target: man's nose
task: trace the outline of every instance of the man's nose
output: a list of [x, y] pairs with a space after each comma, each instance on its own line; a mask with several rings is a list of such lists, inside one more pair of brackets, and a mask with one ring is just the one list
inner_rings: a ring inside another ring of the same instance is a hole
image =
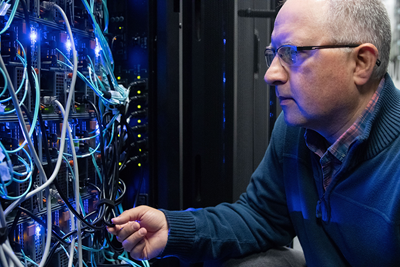
[[271, 63], [264, 76], [264, 79], [268, 85], [274, 86], [286, 83], [288, 78], [288, 74], [286, 70], [282, 65], [281, 63], [278, 55], [277, 54]]

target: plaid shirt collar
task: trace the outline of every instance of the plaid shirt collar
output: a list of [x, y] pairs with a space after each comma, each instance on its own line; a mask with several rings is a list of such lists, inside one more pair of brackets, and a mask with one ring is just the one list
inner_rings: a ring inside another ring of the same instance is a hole
[[328, 148], [328, 142], [320, 135], [316, 132], [307, 128], [305, 132], [305, 137], [306, 143], [310, 150], [312, 151], [322, 158], [323, 155], [328, 151], [342, 163], [347, 155], [348, 149], [354, 141], [356, 137], [362, 134], [366, 127], [366, 123], [370, 120], [373, 113], [381, 92], [384, 86], [385, 80], [383, 77], [378, 87], [361, 116], [354, 122], [352, 126], [337, 139], [335, 143]]

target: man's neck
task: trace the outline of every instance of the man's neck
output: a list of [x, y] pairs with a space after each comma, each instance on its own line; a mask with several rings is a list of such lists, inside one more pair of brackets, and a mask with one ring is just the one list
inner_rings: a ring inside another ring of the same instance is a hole
[[[382, 80], [378, 81], [369, 83], [363, 86], [358, 88], [360, 95], [360, 100], [357, 107], [353, 110], [355, 111], [347, 114], [347, 117], [339, 118], [337, 119], [342, 120], [337, 125], [341, 125], [341, 127], [334, 129], [330, 129], [326, 132], [322, 131], [318, 131], [327, 141], [331, 145], [337, 141], [361, 116], [364, 112], [378, 88]], [[332, 121], [331, 125], [335, 125]]]

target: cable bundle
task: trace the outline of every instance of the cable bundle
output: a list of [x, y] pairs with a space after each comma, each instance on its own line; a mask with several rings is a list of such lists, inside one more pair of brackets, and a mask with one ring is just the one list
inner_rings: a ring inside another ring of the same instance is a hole
[[[0, 197], [9, 201], [6, 210], [0, 204], [0, 266], [51, 266], [54, 255], [62, 249], [68, 258], [68, 266], [88, 266], [86, 262], [90, 262], [91, 266], [104, 266], [108, 262], [115, 266], [141, 266], [129, 259], [127, 254], [113, 239], [106, 230], [105, 226], [112, 226], [111, 219], [123, 212], [121, 203], [126, 191], [125, 183], [120, 179], [120, 171], [124, 169], [134, 154], [140, 154], [136, 144], [135, 137], [126, 117], [129, 103], [129, 90], [118, 84], [113, 74], [113, 61], [110, 49], [93, 13], [94, 1], [82, 0], [92, 22], [96, 38], [101, 48], [100, 53], [101, 64], [96, 66], [88, 56], [88, 77], [78, 70], [77, 55], [69, 19], [62, 9], [53, 2], [41, 2], [42, 8], [49, 10], [55, 9], [63, 18], [71, 43], [72, 61], [58, 49], [55, 50], [64, 58], [57, 63], [72, 70], [71, 82], [65, 107], [56, 99], [52, 99], [52, 105], [56, 106], [63, 118], [60, 136], [54, 143], [58, 143], [57, 156], [54, 164], [48, 143], [50, 136], [47, 135], [46, 124], [40, 109], [40, 88], [37, 72], [32, 66], [32, 43], [25, 44], [26, 54], [22, 44], [17, 40], [21, 52], [17, 56], [23, 66], [23, 76], [19, 88], [15, 90], [2, 56], [0, 58], [0, 71], [4, 79], [4, 89], [0, 94], [0, 116], [16, 113], [24, 139], [21, 144], [5, 147], [0, 138]], [[84, 138], [75, 138], [69, 122], [77, 76], [96, 93], [99, 99], [99, 106], [85, 98], [85, 103], [94, 111], [98, 127]], [[46, 240], [41, 259], [36, 261], [28, 257], [18, 242], [18, 228], [24, 218], [29, 218], [35, 221], [40, 233], [40, 227], [46, 228]], [[65, 233], [57, 226], [53, 224], [52, 211], [52, 196], [61, 198], [66, 207], [70, 217], [71, 229], [70, 233]], [[68, 168], [73, 182], [74, 201], [70, 201], [57, 178], [62, 164]], [[80, 159], [90, 158], [96, 173], [95, 181], [81, 181], [78, 164]], [[93, 190], [97, 197], [96, 210], [86, 213], [81, 193], [81, 182]], [[10, 27], [20, 1], [24, 11], [26, 27], [29, 35], [31, 26], [25, 0], [15, 0], [9, 19], [0, 34], [4, 33]], [[24, 201], [32, 200], [41, 201], [42, 195], [46, 203], [45, 220], [30, 210], [23, 207]], [[89, 147], [85, 153], [77, 153], [75, 147], [76, 142], [87, 142], [95, 139], [95, 146]], [[34, 100], [33, 115], [24, 104], [29, 86]], [[20, 194], [10, 193], [8, 188], [28, 182], [26, 190]], [[44, 166], [39, 155], [42, 147], [48, 163]], [[11, 227], [7, 227], [6, 216], [14, 216]], [[8, 103], [12, 99], [12, 107], [6, 106], [1, 110], [2, 103]], [[9, 4], [1, 0], [0, 7], [9, 8]], [[14, 165], [23, 166], [24, 170], [16, 170]], [[83, 245], [83, 240], [88, 241], [93, 247]], [[83, 258], [84, 251], [90, 255], [88, 260]], [[149, 266], [148, 261], [142, 261], [143, 266]], [[106, 1], [102, 1], [107, 15]], [[105, 19], [107, 32], [108, 14]], [[7, 88], [10, 96], [5, 98]], [[21, 100], [16, 95], [23, 93]], [[26, 118], [30, 124], [28, 128]]]

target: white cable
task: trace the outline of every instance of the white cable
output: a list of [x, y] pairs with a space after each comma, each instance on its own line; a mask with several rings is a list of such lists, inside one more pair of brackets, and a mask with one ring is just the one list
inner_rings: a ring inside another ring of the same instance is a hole
[[[30, 150], [33, 159], [38, 168], [40, 177], [41, 177], [42, 181], [46, 181], [47, 178], [40, 160], [36, 152], [28, 131], [19, 103], [18, 99], [15, 92], [13, 85], [8, 72], [4, 64], [2, 57], [0, 55], [0, 67], [4, 70], [7, 79], [9, 83], [8, 88], [14, 104], [22, 131], [26, 141], [28, 142], [28, 146]], [[50, 236], [50, 240], [48, 237], [49, 244], [46, 244], [46, 248], [50, 249], [51, 235], [51, 213], [50, 215], [50, 225], [48, 222], [48, 226], [50, 226], [50, 231], [47, 232]], [[25, 198], [23, 197], [18, 200], [14, 202], [10, 205], [11, 207], [14, 203], [18, 203], [14, 205], [16, 205]], [[42, 259], [43, 265], [45, 261], [45, 258]], [[45, 251], [45, 255], [47, 255], [49, 251]], [[5, 251], [6, 246], [3, 246], [3, 250]], [[4, 213], [4, 217], [7, 215]], [[34, 127], [34, 125], [31, 126]]]
[[[9, 84], [8, 85], [9, 92], [12, 98], [22, 131], [25, 139], [28, 143], [28, 146], [30, 150], [31, 154], [31, 156], [33, 159], [38, 168], [42, 181], [45, 181], [47, 178], [40, 160], [34, 148], [31, 138], [29, 138], [29, 135], [23, 114], [19, 105], [19, 102], [14, 89], [11, 79], [7, 70], [4, 64], [2, 57], [0, 55], [0, 66], [4, 71]], [[21, 199], [16, 201], [12, 204], [10, 206], [17, 202], [22, 201]], [[7, 213], [8, 207], [5, 213], [5, 216], [7, 216], [8, 212]]]
[[[73, 265], [73, 260], [75, 244], [75, 237], [73, 237], [71, 242], [70, 249], [70, 254], [68, 256], [69, 258], [68, 267], [72, 267]], [[74, 216], [70, 209], [69, 212], [71, 220], [71, 231], [72, 231], [76, 230]], [[67, 130], [70, 131], [70, 129]]]
[[[0, 244], [0, 262], [4, 265], [4, 261], [6, 265], [5, 266], [9, 266], [9, 267], [13, 266], [13, 263], [11, 258], [8, 258], [8, 265], [7, 263], [7, 259], [5, 256], [5, 252], [2, 245], [9, 247], [11, 247], [9, 242], [8, 237], [7, 237], [5, 241], [1, 246]], [[0, 228], [5, 227], [7, 227], [6, 219], [4, 213], [1, 203], [0, 204]]]
[[[15, 267], [14, 264], [13, 259], [11, 258], [9, 258], [9, 267]], [[12, 249], [8, 247], [7, 248], [11, 249], [12, 252]], [[5, 243], [4, 245], [6, 246]]]
[[[33, 159], [38, 168], [41, 177], [43, 182], [46, 182], [47, 178], [40, 160], [36, 152], [33, 144], [28, 132], [24, 117], [20, 108], [18, 99], [14, 90], [13, 85], [7, 70], [5, 66], [1, 56], [0, 57], [0, 66], [4, 71], [6, 75], [7, 79], [9, 83], [9, 87], [8, 88], [14, 104], [22, 131], [27, 142]], [[41, 267], [43, 266], [45, 262], [50, 249], [51, 241], [52, 230], [51, 217], [51, 199], [48, 198], [49, 196], [48, 188], [46, 186], [46, 192], [45, 192], [47, 199], [47, 225], [47, 233], [46, 244], [42, 259], [40, 266]], [[21, 201], [26, 198], [21, 198], [14, 202], [11, 206], [15, 203], [19, 203]], [[3, 250], [5, 251], [6, 246], [3, 246]], [[33, 124], [32, 127], [36, 127]]]
[[[29, 198], [44, 189], [46, 189], [47, 207], [47, 235], [46, 246], [40, 266], [43, 266], [49, 252], [51, 240], [52, 227], [51, 222], [51, 200], [49, 197], [48, 187], [56, 177], [60, 168], [62, 160], [62, 153], [59, 154], [57, 161], [56, 168], [48, 181], [42, 165], [37, 155], [27, 129], [25, 121], [21, 110], [19, 106], [19, 102], [15, 93], [12, 82], [2, 59], [0, 55], [0, 67], [5, 71], [7, 79], [9, 83], [9, 90], [18, 116], [22, 131], [27, 142], [33, 159], [38, 168], [41, 179], [44, 183], [42, 185], [31, 192], [24, 197], [12, 203], [5, 211], [4, 216], [5, 216], [24, 200]], [[66, 130], [68, 123], [68, 118], [77, 74], [77, 54], [73, 41], [72, 41], [73, 58], [74, 66], [69, 95], [67, 101], [67, 108], [63, 122], [63, 127], [61, 137], [64, 142], [61, 142], [60, 148], [61, 153], [64, 150]], [[68, 32], [70, 36], [71, 40], [73, 40], [72, 33], [68, 20], [62, 9], [58, 5], [53, 6], [61, 13], [64, 18]], [[80, 267], [82, 267], [82, 262], [81, 237], [80, 239], [81, 232], [79, 220], [78, 223], [78, 247], [80, 247], [79, 256]], [[7, 251], [8, 247], [2, 245], [2, 252], [9, 252], [16, 257], [11, 251]], [[80, 209], [78, 200], [76, 203], [78, 213]], [[74, 161], [74, 166], [78, 167], [78, 162]], [[19, 261], [15, 263], [19, 266], [23, 266]], [[77, 189], [79, 195], [79, 182]]]
[[[76, 210], [78, 214], [81, 214], [80, 206], [80, 202], [79, 198], [80, 194], [79, 189], [79, 176], [78, 161], [74, 147], [74, 142], [73, 138], [69, 124], [67, 124], [68, 139], [69, 139], [73, 160], [74, 163], [73, 168], [74, 166], [75, 186], [74, 185], [75, 196]], [[82, 251], [79, 248], [79, 246], [82, 250], [81, 229], [81, 221], [77, 220], [76, 224], [77, 224], [78, 245], [78, 257], [82, 257], [81, 256]], [[60, 111], [63, 116], [65, 116], [65, 112], [63, 107], [61, 103], [55, 99], [54, 103], [56, 104]], [[70, 221], [74, 220], [73, 216]], [[61, 151], [58, 153], [62, 153]], [[81, 258], [80, 261], [81, 263]]]
[[[5, 71], [7, 79], [9, 83], [9, 89], [19, 120], [25, 139], [28, 143], [28, 146], [31, 152], [32, 157], [39, 170], [40, 175], [44, 184], [34, 190], [22, 198], [12, 203], [5, 211], [5, 216], [24, 200], [29, 198], [49, 186], [56, 177], [60, 168], [62, 161], [62, 153], [60, 153], [57, 161], [56, 168], [48, 181], [42, 165], [35, 151], [32, 141], [29, 136], [22, 112], [19, 106], [19, 102], [15, 93], [12, 82], [2, 59], [0, 55], [0, 67]], [[72, 41], [73, 61], [74, 66], [69, 95], [67, 101], [67, 106], [63, 123], [61, 139], [65, 141], [66, 130], [66, 126], [68, 123], [68, 118], [77, 75], [77, 52], [73, 41]], [[44, 252], [40, 267], [43, 266], [49, 251], [51, 239], [51, 228], [48, 228], [48, 237], [46, 241], [45, 251]], [[61, 13], [64, 18], [70, 38], [73, 40], [72, 32], [67, 18], [62, 9], [58, 5], [53, 6]], [[48, 203], [47, 208], [49, 208], [50, 216], [50, 220], [48, 220], [48, 226], [51, 225], [51, 200], [47, 198]], [[65, 142], [61, 142], [60, 151], [62, 152], [64, 149]], [[80, 267], [82, 267], [81, 257], [82, 257], [81, 249], [79, 253], [80, 263]], [[79, 213], [79, 200], [76, 204]], [[79, 226], [78, 228], [78, 235], [80, 235]], [[82, 240], [79, 237], [78, 243]], [[73, 166], [78, 164], [76, 161]]]
[[[73, 237], [71, 242], [70, 249], [70, 253], [69, 258], [68, 267], [72, 267], [73, 265], [74, 252], [75, 242], [75, 237]], [[72, 219], [73, 221], [73, 218]]]
[[47, 230], [45, 247], [44, 252], [42, 255], [42, 259], [39, 266], [40, 267], [44, 266], [45, 263], [50, 249], [52, 234], [52, 216], [51, 201], [51, 197], [49, 191], [49, 187], [46, 187], [45, 192], [47, 215]]
[[0, 264], [1, 262], [2, 266], [6, 266], [4, 267], [8, 266], [4, 251], [3, 252], [3, 247], [4, 246], [0, 245]]
[[24, 267], [12, 250], [13, 249], [9, 248], [5, 243], [1, 245], [2, 248], [5, 253], [10, 259], [11, 260], [15, 263], [17, 267]]
[[[68, 120], [72, 99], [76, 82], [78, 64], [77, 66], [77, 54], [74, 42], [71, 42], [71, 46], [73, 53], [73, 71], [71, 80], [70, 89], [67, 100], [66, 107], [65, 115], [61, 132], [61, 140], [65, 140], [67, 126], [68, 124]], [[24, 200], [28, 199], [44, 189], [50, 185], [54, 180], [57, 176], [59, 170], [63, 161], [62, 157], [62, 153], [60, 153], [57, 159], [57, 162], [54, 170], [50, 178], [43, 184], [29, 193], [24, 197], [12, 203], [5, 211], [5, 217], [20, 203]], [[73, 40], [72, 31], [68, 21], [65, 14], [60, 7], [54, 4], [54, 7], [58, 9], [64, 18], [66, 25], [67, 30], [71, 40]], [[65, 142], [60, 142], [60, 147], [59, 151], [64, 152]], [[20, 110], [19, 105], [13, 104], [17, 107], [16, 110]], [[1, 58], [0, 63], [3, 62], [3, 66], [5, 65]], [[39, 164], [39, 170], [43, 167]], [[7, 80], [11, 83], [10, 79]], [[8, 74], [6, 71], [6, 75]]]
[[[54, 8], [55, 8], [59, 11], [63, 18], [71, 41], [71, 47], [73, 54], [73, 72], [70, 89], [70, 94], [68, 100], [70, 100], [70, 95], [72, 99], [71, 93], [74, 89], [76, 81], [77, 75], [77, 53], [74, 40], [69, 22], [68, 23], [68, 18], [62, 9], [56, 4], [54, 4]], [[76, 212], [80, 215], [79, 186], [79, 176], [78, 161], [76, 157], [76, 153], [73, 145], [71, 145], [73, 158], [74, 162], [75, 182], [75, 194]], [[79, 267], [83, 267], [82, 245], [81, 230], [81, 221], [77, 219], [77, 231], [78, 247], [78, 251]], [[68, 112], [70, 108], [71, 103], [67, 101], [67, 105], [66, 107], [67, 111], [63, 112], [64, 116], [64, 122], [68, 117]], [[73, 139], [70, 131], [68, 131], [70, 138], [70, 143], [73, 144]], [[59, 156], [62, 158], [63, 150], [60, 150]], [[68, 127], [70, 125], [66, 122]], [[73, 220], [74, 218], [70, 219]], [[64, 137], [65, 140], [65, 134]]]

